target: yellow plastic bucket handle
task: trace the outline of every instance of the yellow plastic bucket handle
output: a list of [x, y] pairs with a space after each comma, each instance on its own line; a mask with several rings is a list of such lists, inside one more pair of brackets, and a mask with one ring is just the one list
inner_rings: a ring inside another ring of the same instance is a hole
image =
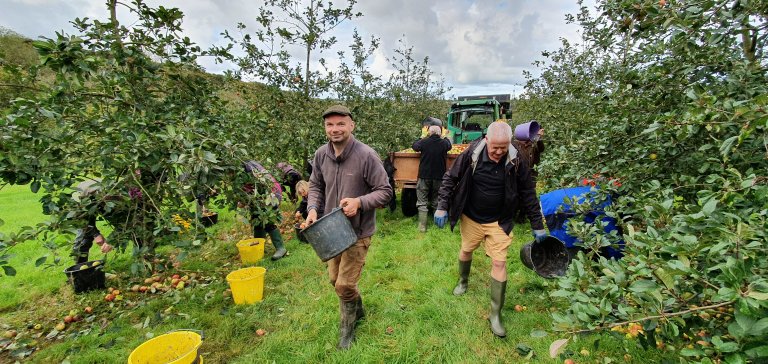
[[[202, 344], [202, 342], [205, 338], [204, 332], [203, 330], [187, 329], [176, 329], [167, 332], [164, 334], [169, 334], [171, 333], [185, 331], [197, 333], [200, 337], [201, 338], [201, 342], [196, 346], [183, 355], [179, 356], [182, 357], [186, 356], [188, 355], [194, 351], [198, 351]], [[196, 361], [194, 362], [197, 362], [197, 358]]]

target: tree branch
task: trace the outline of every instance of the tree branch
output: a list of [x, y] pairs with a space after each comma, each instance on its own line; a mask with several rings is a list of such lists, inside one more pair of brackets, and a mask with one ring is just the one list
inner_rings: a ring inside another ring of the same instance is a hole
[[679, 316], [695, 312], [732, 305], [736, 300], [732, 300], [726, 302], [705, 306], [693, 308], [687, 310], [666, 314], [648, 316], [638, 319], [615, 323], [610, 324], [606, 326], [600, 326], [593, 329], [586, 329], [573, 331], [569, 331], [568, 333], [577, 334], [593, 332], [620, 326], [631, 323], [642, 322], [655, 319], [665, 319], [669, 317]]

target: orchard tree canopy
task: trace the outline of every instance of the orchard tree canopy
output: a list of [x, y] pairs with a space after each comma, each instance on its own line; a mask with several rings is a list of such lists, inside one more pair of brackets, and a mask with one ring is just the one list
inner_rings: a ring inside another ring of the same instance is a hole
[[[13, 91], [4, 103], [0, 152], [0, 178], [3, 184], [28, 184], [33, 192], [40, 193], [42, 209], [52, 220], [21, 232], [0, 237], [0, 266], [8, 267], [5, 253], [16, 243], [40, 236], [43, 243], [55, 248], [53, 233], [72, 233], [89, 215], [100, 214], [116, 229], [111, 238], [122, 248], [132, 245], [137, 261], [132, 270], [142, 269], [142, 257], [151, 254], [157, 244], [172, 244], [182, 247], [194, 247], [206, 240], [205, 232], [198, 224], [193, 234], [178, 235], [179, 228], [172, 216], [190, 217], [191, 206], [197, 196], [216, 190], [218, 206], [232, 208], [245, 199], [269, 199], [268, 188], [255, 188], [256, 194], [242, 195], [243, 161], [260, 159], [269, 169], [282, 160], [300, 167], [325, 140], [320, 113], [329, 104], [339, 101], [313, 98], [332, 89], [355, 111], [358, 137], [374, 146], [381, 154], [410, 145], [424, 116], [442, 112], [442, 86], [426, 64], [409, 70], [409, 76], [420, 84], [397, 85], [400, 93], [422, 93], [414, 102], [400, 102], [389, 96], [393, 84], [361, 72], [357, 78], [342, 70], [361, 69], [378, 42], [372, 41], [368, 53], [355, 51], [355, 66], [343, 64], [339, 72], [306, 71], [304, 82], [292, 82], [297, 76], [300, 80], [302, 67], [290, 63], [284, 46], [294, 41], [305, 45], [308, 52], [325, 50], [336, 40], [324, 34], [341, 22], [362, 15], [352, 11], [355, 1], [338, 10], [331, 3], [313, 2], [309, 13], [293, 12], [295, 1], [274, 1], [264, 5], [287, 12], [294, 20], [306, 15], [306, 28], [286, 28], [283, 21], [270, 21], [265, 7], [260, 18], [263, 28], [255, 35], [261, 42], [270, 37], [275, 47], [257, 50], [249, 35], [229, 45], [204, 50], [182, 34], [183, 14], [177, 8], [150, 7], [141, 0], [129, 3], [108, 2], [109, 20], [74, 19], [77, 34], [60, 34], [32, 42], [41, 60], [34, 65], [3, 62], [0, 87]], [[231, 60], [241, 68], [222, 76], [206, 74], [196, 62], [201, 57], [214, 57], [217, 61]], [[101, 193], [86, 204], [73, 198], [74, 187], [83, 181], [97, 179]], [[131, 12], [140, 20], [128, 26], [116, 21], [119, 11]], [[231, 76], [252, 74], [267, 84], [245, 83]], [[236, 46], [243, 46], [244, 56], [237, 58], [229, 52]], [[262, 204], [265, 219], [276, 213], [266, 204]], [[422, 64], [412, 60], [409, 53], [403, 55], [410, 64]], [[360, 50], [366, 48], [361, 39], [355, 38]], [[427, 96], [421, 89], [437, 90]]]
[[[543, 165], [547, 188], [578, 184], [584, 177], [606, 181], [619, 179], [621, 187], [600, 184], [601, 191], [614, 194], [615, 208], [608, 214], [621, 220], [624, 237], [603, 235], [601, 228], [572, 222], [569, 231], [581, 237], [588, 253], [576, 259], [552, 296], [570, 300], [571, 309], [554, 315], [556, 329], [572, 333], [611, 329], [638, 338], [643, 345], [667, 347], [694, 361], [710, 359], [736, 363], [768, 357], [768, 245], [768, 108], [768, 88], [766, 44], [768, 33], [768, 3], [738, 0], [656, 1], [599, 1], [596, 15], [584, 7], [575, 19], [583, 27], [583, 45], [564, 43], [560, 50], [543, 53], [549, 60], [541, 63], [541, 77], [529, 77], [526, 96], [518, 105], [518, 119], [536, 118], [543, 123], [550, 141]], [[595, 257], [598, 249], [621, 239], [627, 242], [625, 257], [618, 261]]]

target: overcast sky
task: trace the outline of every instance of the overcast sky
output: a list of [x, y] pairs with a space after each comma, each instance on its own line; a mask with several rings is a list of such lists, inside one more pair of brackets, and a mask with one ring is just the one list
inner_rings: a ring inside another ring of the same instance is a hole
[[[355, 28], [367, 39], [372, 35], [380, 38], [382, 45], [371, 62], [371, 68], [375, 73], [385, 75], [391, 71], [388, 60], [400, 39], [404, 39], [407, 45], [413, 47], [415, 57], [419, 60], [428, 55], [434, 73], [442, 74], [453, 89], [445, 96], [481, 94], [519, 94], [524, 83], [523, 70], [538, 74], [531, 62], [541, 58], [541, 51], [559, 49], [560, 37], [575, 42], [579, 41], [578, 26], [565, 23], [565, 14], [575, 14], [579, 8], [575, 0], [361, 0], [354, 9], [365, 15], [339, 27], [337, 37], [342, 47], [351, 40], [351, 30]], [[105, 0], [0, 0], [0, 25], [32, 38], [39, 36], [53, 37], [55, 31], [74, 32], [68, 21], [78, 17], [88, 17], [94, 19], [108, 19]], [[220, 34], [223, 30], [234, 31], [237, 22], [254, 25], [261, 1], [233, 0], [149, 0], [148, 4], [160, 4], [181, 9], [185, 15], [183, 27], [187, 36], [205, 48], [213, 44], [223, 44]], [[215, 64], [208, 59], [200, 62], [209, 72], [221, 72], [224, 66]], [[121, 23], [128, 24], [133, 20], [122, 9]], [[335, 51], [322, 55], [334, 65]], [[336, 0], [337, 7], [345, 4], [344, 0]]]

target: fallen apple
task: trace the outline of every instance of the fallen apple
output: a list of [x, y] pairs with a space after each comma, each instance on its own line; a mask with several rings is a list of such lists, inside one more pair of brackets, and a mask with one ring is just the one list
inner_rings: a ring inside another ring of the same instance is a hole
[[70, 315], [68, 315], [64, 317], [64, 323], [68, 324], [74, 322], [74, 317]]
[[153, 278], [147, 278], [144, 280], [144, 284], [149, 285], [150, 285], [155, 282]]
[[61, 331], [65, 330], [66, 328], [66, 324], [62, 322], [62, 323], [57, 324], [55, 327], [56, 330]]
[[40, 330], [42, 329], [42, 325], [40, 324], [35, 324], [33, 328], [36, 330]]
[[135, 293], [138, 292], [139, 292], [140, 286], [138, 285], [133, 285], [130, 290]]
[[114, 291], [110, 292], [116, 296], [120, 295], [121, 292], [118, 290], [112, 290]]
[[8, 330], [6, 331], [5, 331], [3, 336], [8, 339], [12, 339], [13, 338], [17, 335], [17, 331], [15, 330]]
[[175, 274], [170, 278], [175, 279], [179, 279], [182, 277], [178, 274]]
[[178, 289], [183, 289], [185, 287], [185, 283], [186, 282], [182, 281], [180, 282], [175, 286], [177, 290]]
[[517, 312], [522, 312], [523, 310], [523, 306], [522, 306], [518, 304], [514, 306], [514, 310]]
[[91, 314], [93, 312], [93, 308], [91, 306], [87, 306], [84, 308], [84, 312], [88, 314]]
[[104, 298], [105, 301], [110, 302], [114, 301], [115, 297], [115, 295], [111, 293], [108, 293]]
[[256, 330], [256, 335], [260, 337], [265, 336], [267, 332], [263, 329], [262, 330], [261, 328]]

